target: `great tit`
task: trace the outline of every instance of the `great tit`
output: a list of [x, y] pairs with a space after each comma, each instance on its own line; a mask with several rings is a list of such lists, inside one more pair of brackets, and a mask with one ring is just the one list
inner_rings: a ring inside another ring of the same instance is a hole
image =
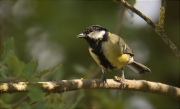
[[121, 80], [122, 85], [124, 84], [125, 78], [124, 73], [123, 66], [127, 65], [129, 67], [134, 71], [140, 74], [143, 74], [147, 72], [150, 72], [150, 69], [144, 65], [135, 61], [133, 57], [134, 55], [132, 51], [124, 41], [122, 38], [117, 35], [110, 33], [107, 29], [102, 27], [98, 25], [94, 25], [85, 29], [82, 33], [77, 36], [79, 38], [84, 38], [87, 42], [89, 45], [89, 51], [92, 57], [100, 67], [102, 70], [102, 76], [101, 78], [104, 84], [106, 81], [105, 75], [106, 71], [110, 71], [115, 70], [122, 69], [122, 73]]

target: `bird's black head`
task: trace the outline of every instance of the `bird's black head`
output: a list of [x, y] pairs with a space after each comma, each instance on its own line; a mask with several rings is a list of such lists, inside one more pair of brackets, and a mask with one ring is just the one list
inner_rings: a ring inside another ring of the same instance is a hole
[[86, 40], [90, 40], [99, 41], [107, 39], [106, 38], [107, 33], [108, 35], [108, 30], [98, 25], [94, 25], [92, 26], [91, 26], [85, 29], [83, 33], [80, 34], [76, 37], [81, 38], [85, 38]]

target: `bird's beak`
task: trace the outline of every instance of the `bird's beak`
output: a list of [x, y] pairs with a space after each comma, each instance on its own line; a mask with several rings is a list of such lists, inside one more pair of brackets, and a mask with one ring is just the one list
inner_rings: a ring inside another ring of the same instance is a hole
[[77, 35], [77, 38], [85, 38], [85, 36], [82, 32], [81, 34]]

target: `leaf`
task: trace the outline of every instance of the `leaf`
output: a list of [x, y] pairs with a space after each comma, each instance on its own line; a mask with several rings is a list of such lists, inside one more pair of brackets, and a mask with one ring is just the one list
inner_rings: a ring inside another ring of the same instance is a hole
[[29, 107], [31, 106], [27, 103], [29, 102], [23, 102], [20, 104], [22, 105], [17, 108], [20, 109], [32, 109], [32, 107]]
[[80, 90], [80, 92], [77, 98], [73, 104], [68, 108], [71, 109], [75, 109], [75, 108], [79, 102], [82, 98], [83, 96], [84, 98], [84, 94], [85, 95], [83, 90]]
[[7, 65], [9, 70], [13, 72], [13, 74], [17, 75], [21, 74], [23, 69], [25, 65], [25, 63], [21, 61], [17, 58], [15, 54], [11, 54], [9, 55], [5, 58], [5, 62]]
[[[44, 74], [46, 74], [50, 72], [50, 73], [55, 73], [58, 72], [58, 73], [61, 71], [59, 70], [61, 66], [58, 64], [58, 65], [56, 65], [55, 67], [49, 69], [45, 69], [44, 70], [36, 74], [35, 77], [37, 77], [37, 78], [41, 78]], [[58, 76], [62, 76], [62, 75], [58, 75]], [[57, 79], [56, 77], [55, 79]], [[56, 76], [57, 77], [57, 76]]]
[[13, 54], [15, 54], [14, 39], [12, 38], [8, 38], [4, 43], [4, 50], [2, 56], [1, 55], [1, 60], [4, 61], [8, 55]]
[[7, 75], [6, 75], [9, 71], [10, 70], [6, 67], [8, 66], [3, 65], [5, 64], [0, 63], [0, 79], [2, 80], [3, 79], [7, 79]]
[[44, 101], [45, 97], [44, 99], [44, 94], [42, 90], [38, 87], [34, 85], [31, 85], [27, 87], [28, 91], [28, 95], [31, 99], [33, 101], [38, 101], [36, 102], [40, 101]]
[[0, 107], [2, 107], [6, 109], [11, 109], [11, 106], [3, 101], [3, 100], [0, 99]]
[[34, 73], [38, 65], [38, 61], [37, 60], [33, 60], [27, 64], [24, 68], [23, 71], [23, 75], [25, 75], [27, 77], [33, 77], [31, 75]]
[[50, 71], [48, 69], [44, 69], [44, 70], [36, 74], [35, 77], [40, 78], [42, 78], [40, 77], [47, 73]]

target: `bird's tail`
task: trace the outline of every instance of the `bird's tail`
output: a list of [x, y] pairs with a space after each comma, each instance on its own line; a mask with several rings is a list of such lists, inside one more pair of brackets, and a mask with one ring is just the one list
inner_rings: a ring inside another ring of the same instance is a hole
[[129, 67], [134, 71], [137, 73], [143, 74], [147, 72], [151, 72], [151, 70], [149, 68], [142, 64], [135, 61], [134, 61], [127, 65]]

